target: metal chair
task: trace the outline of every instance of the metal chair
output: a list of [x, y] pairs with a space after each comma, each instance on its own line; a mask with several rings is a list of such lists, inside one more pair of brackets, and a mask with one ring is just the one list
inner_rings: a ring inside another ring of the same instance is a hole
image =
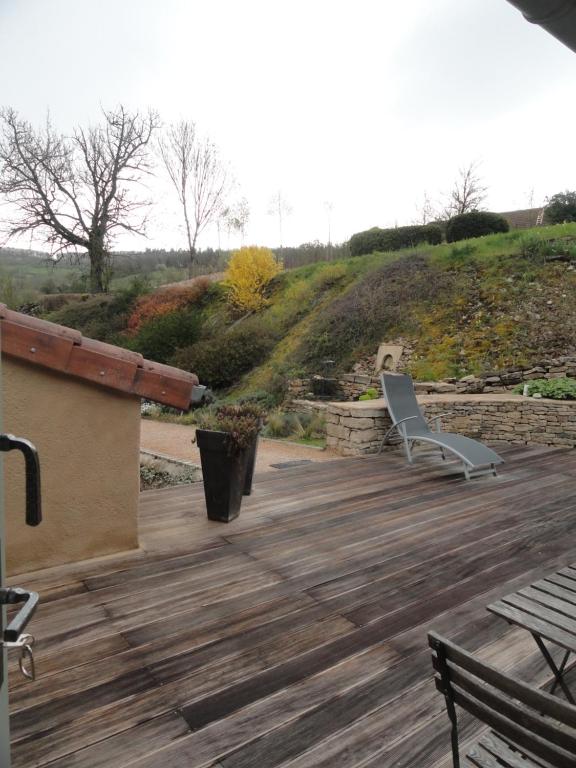
[[[451, 726], [452, 759], [454, 768], [573, 768], [576, 764], [576, 707], [508, 675], [481, 661], [463, 649], [432, 631], [427, 637], [432, 650], [436, 689], [444, 695]], [[458, 706], [492, 729], [480, 737], [463, 758], [460, 754], [456, 706]]]

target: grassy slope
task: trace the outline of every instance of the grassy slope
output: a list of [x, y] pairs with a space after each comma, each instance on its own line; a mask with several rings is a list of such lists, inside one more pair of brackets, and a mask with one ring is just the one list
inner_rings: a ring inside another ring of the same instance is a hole
[[[231, 393], [235, 396], [267, 388], [275, 376], [296, 375], [307, 372], [302, 364], [302, 350], [312, 343], [315, 328], [327, 310], [357, 286], [370, 285], [373, 275], [393, 262], [423, 253], [432, 267], [450, 279], [450, 292], [439, 282], [438, 293], [429, 301], [404, 305], [411, 324], [382, 328], [381, 342], [401, 335], [410, 337], [417, 349], [411, 370], [419, 379], [435, 379], [451, 376], [460, 376], [518, 364], [529, 364], [549, 354], [560, 354], [576, 350], [576, 272], [563, 262], [554, 263], [521, 255], [522, 244], [535, 233], [541, 239], [576, 238], [576, 223], [523, 232], [494, 235], [454, 244], [359, 257], [338, 263], [344, 276], [333, 289], [307, 310], [286, 333], [266, 362], [249, 373]], [[318, 280], [328, 265], [319, 264], [289, 272], [289, 279], [293, 289], [314, 279]], [[342, 360], [359, 358], [366, 351], [375, 352], [374, 343], [363, 344], [361, 340], [354, 351], [342, 350]], [[277, 291], [267, 313], [281, 313], [286, 303], [285, 291]], [[366, 335], [372, 337], [379, 332], [366, 323]]]
[[[524, 255], [526, 239], [535, 236], [543, 240], [569, 238], [576, 241], [576, 224], [485, 237], [459, 243], [364, 256], [331, 263], [322, 262], [287, 271], [277, 277], [271, 287], [269, 305], [261, 314], [238, 321], [229, 314], [223, 289], [215, 287], [202, 310], [202, 339], [214, 344], [215, 354], [229, 330], [244, 323], [251, 333], [271, 333], [276, 341], [268, 358], [236, 383], [229, 394], [234, 397], [262, 390], [271, 391], [287, 378], [318, 372], [322, 358], [332, 357], [342, 371], [366, 353], [374, 353], [379, 342], [402, 337], [410, 339], [416, 348], [411, 370], [419, 379], [434, 379], [476, 373], [517, 364], [530, 364], [548, 355], [576, 351], [576, 271], [567, 262], [545, 262], [544, 257]], [[80, 328], [86, 334], [120, 343], [127, 313], [131, 312], [127, 298], [119, 294], [114, 297], [96, 297], [52, 314], [50, 319]]]

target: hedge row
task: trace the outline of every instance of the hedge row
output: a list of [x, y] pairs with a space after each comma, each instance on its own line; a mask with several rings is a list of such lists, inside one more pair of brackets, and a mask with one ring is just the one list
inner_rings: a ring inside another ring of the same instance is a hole
[[446, 239], [449, 243], [471, 238], [479, 237], [495, 233], [509, 231], [509, 225], [506, 219], [499, 215], [494, 213], [479, 211], [473, 211], [465, 214], [458, 215], [450, 219], [446, 225]]
[[357, 256], [371, 253], [375, 251], [391, 251], [414, 246], [424, 242], [433, 245], [441, 243], [442, 239], [442, 229], [437, 224], [407, 226], [387, 229], [375, 228], [354, 234], [350, 240], [350, 252], [352, 256]]

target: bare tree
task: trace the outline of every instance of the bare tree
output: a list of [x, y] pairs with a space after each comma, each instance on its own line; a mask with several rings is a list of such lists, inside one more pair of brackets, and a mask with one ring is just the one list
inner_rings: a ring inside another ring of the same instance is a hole
[[281, 190], [279, 190], [270, 198], [268, 213], [269, 215], [278, 217], [279, 231], [280, 248], [283, 248], [283, 224], [284, 218], [292, 213], [292, 208], [283, 195]]
[[472, 162], [468, 166], [461, 168], [452, 188], [448, 194], [448, 199], [443, 212], [443, 218], [449, 218], [475, 210], [480, 210], [483, 203], [486, 197], [487, 189], [483, 184], [482, 180], [479, 174], [479, 162]]
[[209, 140], [198, 136], [195, 124], [190, 121], [181, 121], [169, 126], [159, 140], [158, 145], [159, 154], [169, 177], [175, 189], [182, 209], [189, 252], [189, 274], [191, 278], [197, 253], [196, 249], [198, 237], [207, 226], [220, 218], [228, 192], [230, 179], [227, 170], [221, 161], [217, 147]]
[[419, 225], [425, 225], [439, 218], [439, 214], [432, 200], [427, 192], [424, 192], [422, 203], [416, 207], [417, 213], [413, 221], [414, 224]]
[[240, 234], [242, 246], [244, 244], [244, 240], [246, 229], [250, 216], [250, 210], [247, 198], [243, 197], [233, 203], [226, 209], [225, 216], [225, 222], [229, 233], [234, 231]]
[[90, 262], [90, 289], [94, 292], [107, 291], [111, 272], [111, 241], [120, 230], [143, 234], [145, 226], [147, 201], [133, 198], [130, 191], [150, 171], [148, 145], [159, 120], [155, 113], [131, 113], [121, 106], [112, 110], [103, 110], [103, 124], [86, 128], [76, 128], [71, 136], [64, 136], [56, 132], [48, 118], [44, 127], [37, 131], [11, 108], [0, 109], [0, 191], [15, 212], [13, 218], [2, 223], [8, 238], [30, 232], [39, 233], [54, 249], [54, 259], [73, 253], [87, 256]]
[[334, 203], [331, 201], [325, 201], [323, 204], [327, 217], [327, 233], [328, 237], [327, 244], [329, 253], [331, 252], [332, 244], [331, 238], [332, 220], [332, 216], [334, 208]]

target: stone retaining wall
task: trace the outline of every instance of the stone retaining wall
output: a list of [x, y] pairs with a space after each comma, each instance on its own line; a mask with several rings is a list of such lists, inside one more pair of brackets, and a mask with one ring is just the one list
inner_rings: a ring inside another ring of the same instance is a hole
[[[416, 391], [423, 394], [442, 393], [466, 394], [503, 393], [509, 392], [517, 385], [536, 379], [548, 379], [566, 377], [576, 378], [576, 356], [572, 355], [543, 360], [531, 366], [512, 368], [501, 371], [487, 373], [479, 376], [466, 376], [460, 379], [453, 378], [434, 382], [415, 382]], [[356, 364], [351, 372], [341, 376], [338, 382], [341, 399], [352, 401], [371, 387], [380, 392], [380, 384], [379, 375], [374, 374], [376, 356], [374, 355]], [[312, 387], [310, 379], [296, 379], [288, 382], [288, 399], [309, 397]], [[411, 353], [404, 355], [396, 371], [401, 372], [406, 370], [411, 359]]]
[[439, 382], [419, 382], [415, 383], [416, 390], [423, 393], [450, 392], [461, 394], [497, 393], [510, 391], [517, 385], [537, 379], [549, 379], [567, 377], [576, 378], [576, 356], [562, 356], [562, 357], [543, 360], [531, 366], [518, 367], [484, 374], [479, 376], [466, 376], [460, 379], [449, 379]]
[[[482, 395], [425, 395], [418, 398], [425, 417], [429, 418], [450, 411], [450, 415], [442, 417], [442, 430], [455, 432], [487, 442], [502, 441], [515, 444], [576, 447], [576, 402], [529, 398], [505, 393]], [[327, 434], [327, 447], [343, 455], [359, 455], [377, 452], [385, 434], [392, 424], [384, 400], [374, 400], [363, 402], [330, 403], [326, 412]]]
[[[340, 375], [337, 384], [338, 393], [337, 397], [343, 400], [355, 400], [369, 388], [375, 388], [379, 393], [381, 388], [377, 362], [379, 354], [375, 353], [365, 356], [354, 364], [351, 371]], [[408, 370], [413, 356], [413, 348], [411, 342], [404, 338], [398, 337], [386, 343], [386, 347], [396, 347], [401, 350], [399, 360], [393, 369], [397, 372], [404, 372]], [[287, 389], [287, 401], [312, 397], [312, 378], [289, 379]]]

